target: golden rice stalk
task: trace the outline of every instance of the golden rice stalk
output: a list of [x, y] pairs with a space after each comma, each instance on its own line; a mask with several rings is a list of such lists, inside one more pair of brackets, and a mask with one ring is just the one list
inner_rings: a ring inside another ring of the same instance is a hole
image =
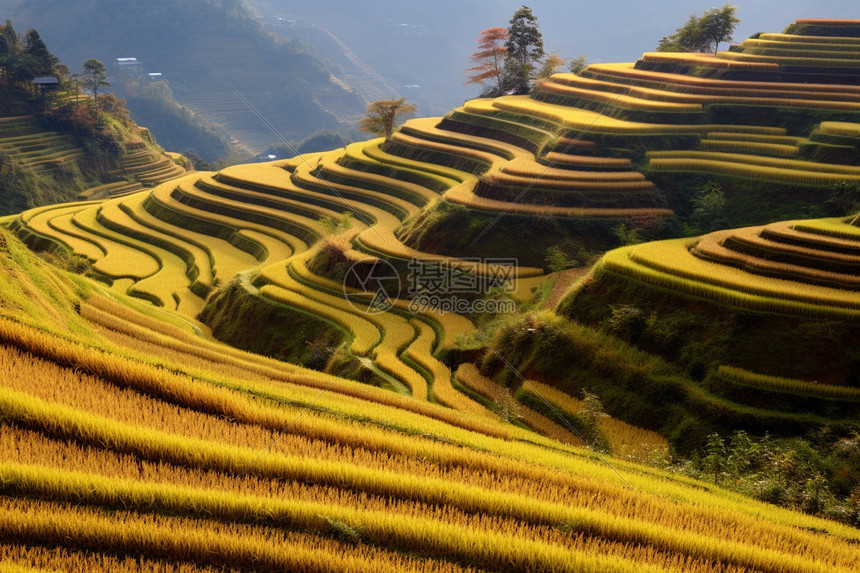
[[860, 137], [860, 123], [825, 121], [820, 124], [820, 128], [821, 133], [854, 137]]
[[815, 381], [811, 381], [764, 375], [725, 365], [721, 365], [718, 369], [718, 375], [725, 379], [752, 387], [822, 397], [833, 398], [855, 402], [860, 401], [860, 389], [836, 385], [822, 384]]
[[728, 175], [757, 179], [763, 179], [788, 183], [822, 186], [831, 185], [847, 181], [860, 182], [860, 175], [829, 172], [820, 172], [795, 169], [788, 167], [774, 167], [763, 164], [748, 164], [726, 161], [721, 158], [665, 157], [655, 157], [650, 158], [649, 169], [657, 171], [689, 171]]

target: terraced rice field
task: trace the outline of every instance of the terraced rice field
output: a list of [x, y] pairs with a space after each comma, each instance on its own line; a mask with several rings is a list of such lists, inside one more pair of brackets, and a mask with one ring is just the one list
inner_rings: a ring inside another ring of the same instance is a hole
[[785, 221], [762, 227], [722, 231], [699, 238], [664, 241], [620, 249], [607, 254], [602, 261], [604, 269], [650, 284], [666, 288], [688, 296], [698, 297], [742, 308], [817, 317], [836, 316], [853, 320], [860, 318], [857, 274], [860, 262], [856, 230], [849, 220]]
[[[860, 43], [816, 36], [764, 34], [718, 55], [647, 54], [636, 64], [596, 64], [580, 75], [559, 74], [540, 84], [532, 95], [472, 100], [445, 117], [411, 120], [392, 136], [274, 163], [232, 166], [217, 173], [185, 173], [171, 159], [132, 145], [116, 175], [126, 180], [91, 190], [88, 201], [31, 210], [5, 222], [30, 244], [59, 248], [84, 259], [101, 282], [60, 273], [2, 234], [0, 292], [0, 571], [38, 570], [187, 571], [576, 571], [853, 572], [860, 554], [860, 533], [854, 528], [754, 501], [717, 487], [636, 463], [668, 451], [665, 438], [607, 417], [596, 422], [615, 456], [597, 456], [570, 423], [582, 410], [581, 400], [529, 379], [515, 393], [479, 373], [474, 363], [481, 317], [460, 315], [395, 296], [381, 309], [369, 305], [379, 292], [344, 282], [344, 267], [388, 263], [399, 270], [411, 263], [454, 267], [469, 279], [498, 278], [502, 290], [521, 280], [513, 298], [524, 305], [548, 278], [540, 268], [489, 263], [416, 250], [403, 239], [404, 226], [445, 200], [485, 214], [574, 219], [672, 216], [648, 175], [662, 171], [716, 174], [810, 187], [860, 181], [857, 164], [813, 159], [824, 148], [849, 153], [860, 139], [860, 86], [789, 80], [817, 65], [839, 80], [860, 61]], [[639, 285], [742, 309], [819, 318], [860, 319], [860, 231], [855, 218], [785, 222], [626, 247], [606, 253], [597, 268]], [[314, 317], [342, 336], [340, 371], [319, 372], [217, 343], [196, 319], [208, 296], [227, 284], [267, 312]], [[723, 364], [718, 376], [737, 386], [851, 404], [859, 399], [851, 388], [766, 376]], [[25, 121], [0, 119], [0, 146], [15, 146], [22, 161], [64, 161], [62, 136], [31, 137]], [[765, 122], [715, 121], [727, 108], [820, 113], [807, 133]], [[345, 377], [358, 367], [389, 383], [386, 390]]]
[[72, 136], [42, 130], [37, 126], [33, 117], [29, 116], [0, 118], [0, 151], [6, 154], [11, 159], [40, 173], [51, 173], [65, 163], [78, 161], [84, 157], [83, 151], [76, 145]]
[[[717, 55], [648, 53], [638, 63], [592, 64], [580, 75], [558, 74], [538, 86], [533, 96], [479, 101], [464, 108], [476, 114], [493, 115], [501, 111], [527, 115], [570, 127], [577, 132], [591, 134], [625, 134], [639, 137], [671, 133], [698, 135], [696, 146], [650, 149], [650, 172], [699, 173], [768, 180], [812, 186], [830, 185], [843, 179], [845, 159], [831, 159], [823, 163], [808, 158], [838, 150], [851, 158], [860, 110], [860, 88], [848, 77], [837, 79], [850, 68], [858, 68], [856, 39], [772, 34], [749, 40]], [[763, 119], [770, 110], [814, 110], [818, 113], [833, 113], [838, 121], [825, 121], [811, 131], [792, 133], [740, 121], [732, 125], [712, 124], [711, 115], [730, 106], [739, 111], [756, 109]], [[793, 159], [817, 165], [812, 170], [786, 163], [773, 166], [769, 158]], [[736, 79], [735, 72], [756, 72], [762, 79]], [[834, 82], [825, 84], [821, 78], [829, 66]], [[816, 65], [821, 72], [802, 82], [795, 78], [805, 73], [815, 74]], [[564, 161], [563, 155], [552, 155], [554, 161]], [[712, 72], [695, 73], [696, 69], [708, 69]], [[814, 177], [808, 170], [822, 173]]]
[[[370, 258], [379, 254], [404, 260], [414, 258], [426, 262], [450, 262], [447, 257], [407, 249], [394, 235], [403, 220], [420, 212], [420, 206], [440, 196], [423, 185], [401, 182], [340, 166], [344, 152], [307, 156], [300, 161], [229, 168], [217, 174], [194, 174], [144, 192], [100, 203], [29, 212], [22, 216], [18, 224], [91, 260], [95, 271], [113, 279], [115, 291], [137, 296], [192, 318], [202, 308], [202, 297], [237, 275], [255, 277], [242, 283], [276, 305], [287, 305], [325, 318], [343, 327], [352, 338], [351, 349], [356, 356], [370, 356], [377, 368], [403, 383], [415, 399], [436, 401], [474, 413], [486, 411], [450, 386], [450, 371], [430, 355], [433, 351], [470, 333], [471, 323], [455, 315], [446, 317], [426, 308], [410, 323], [409, 301], [394, 301], [395, 311], [369, 317], [354, 309], [343, 296], [342, 286], [310, 273], [305, 264], [318, 250], [309, 247], [327, 232], [319, 222], [325, 218], [338, 219], [344, 211], [353, 214], [353, 225], [348, 233]], [[329, 172], [349, 179], [356, 172], [359, 185], [350, 185], [325, 179]], [[493, 268], [462, 263], [480, 273], [498, 273]], [[518, 272], [524, 276], [541, 275], [540, 269], [521, 268]], [[364, 154], [367, 163], [382, 164]], [[447, 175], [456, 172], [438, 168]]]
[[[856, 556], [857, 531], [829, 522], [770, 507], [619, 459], [609, 468], [577, 447], [529, 433], [488, 415], [460, 414], [455, 410], [283, 364], [201, 340], [185, 325], [169, 325], [141, 305], [134, 309], [95, 292], [79, 313], [63, 314], [52, 335], [3, 318], [0, 322], [0, 364], [7, 375], [1, 380], [4, 417], [0, 443], [3, 459], [3, 559], [10, 566], [57, 568], [83, 563], [94, 569], [113, 569], [124, 555], [135, 554], [137, 571], [165, 562], [232, 570], [475, 570], [468, 563], [515, 571], [724, 570], [726, 566], [767, 571], [849, 571]], [[418, 323], [421, 341], [431, 332]]]
[[[766, 125], [726, 125], [707, 122], [707, 109], [713, 105], [802, 106], [849, 111], [860, 102], [860, 89], [854, 86], [742, 81], [665, 71], [666, 61], [678, 65], [768, 70], [779, 64], [739, 63], [722, 53], [715, 56], [645, 54], [640, 65], [598, 63], [579, 76], [561, 73], [541, 84], [532, 96], [512, 96], [468, 102], [449, 117], [408, 121], [387, 143], [377, 140], [272, 164], [235, 166], [216, 174], [195, 174], [141, 193], [84, 209], [71, 206], [22, 216], [19, 225], [90, 260], [95, 270], [115, 280], [114, 288], [193, 315], [207, 293], [239, 275], [273, 301], [327, 317], [351, 333], [355, 353], [373, 357], [379, 367], [404, 383], [418, 398], [433, 398], [434, 372], [446, 378], [441, 369], [405, 366], [399, 356], [418, 342], [426, 346], [428, 333], [397, 314], [409, 301], [396, 301], [394, 312], [372, 320], [349, 311], [336, 286], [308, 271], [307, 264], [319, 250], [313, 246], [327, 233], [320, 222], [351, 215], [352, 226], [347, 237], [360, 254], [397, 261], [419, 260], [428, 263], [464, 263], [409, 248], [396, 237], [401, 224], [441, 198], [481, 211], [549, 217], [671, 216], [673, 212], [657, 205], [653, 184], [624, 157], [600, 157], [592, 137], [623, 135], [639, 137], [687, 135], [699, 142], [695, 149], [652, 150], [648, 156], [651, 171], [694, 171], [809, 185], [826, 185], [860, 178], [856, 167], [802, 159], [802, 149], [815, 141]], [[720, 237], [703, 239], [689, 259], [699, 266], [719, 263], [778, 276], [794, 273], [825, 288], [853, 284], [818, 271], [803, 274], [790, 263], [754, 264], [747, 254], [728, 253]], [[851, 42], [818, 42], [789, 35], [752, 40], [729, 53], [791, 49], [815, 57], [828, 53], [851, 53]], [[122, 173], [148, 184], [179, 174], [171, 161], [154, 160], [142, 146], [123, 157]], [[820, 122], [820, 137], [854, 138], [857, 124], [842, 120]], [[630, 260], [654, 273], [668, 263], [655, 264], [642, 246]], [[519, 278], [540, 276], [540, 269], [517, 268]], [[822, 293], [842, 313], [851, 304]], [[506, 135], [507, 141], [470, 132], [470, 128]], [[816, 298], [798, 294], [786, 297], [806, 305]], [[643, 112], [653, 113], [661, 122], [640, 121]], [[475, 273], [497, 273], [495, 269], [472, 265]], [[688, 271], [685, 280], [701, 275]]]
[[[466, 262], [409, 248], [397, 236], [402, 224], [443, 198], [481, 212], [562, 218], [672, 216], [671, 210], [660, 206], [653, 183], [624, 156], [602, 156], [596, 141], [606, 137], [688, 137], [696, 148], [654, 149], [648, 153], [649, 170], [710, 173], [821, 187], [860, 178], [856, 166], [807, 160], [805, 150], [831, 138], [856, 138], [858, 124], [844, 119], [820, 122], [814, 134], [797, 134], [768, 125], [714, 123], [708, 120], [711, 106], [802, 107], [851, 113], [860, 102], [860, 88], [851, 85], [741, 80], [688, 73], [698, 67], [767, 72], [788, 64], [759, 58], [838, 59], [850, 63], [856, 42], [786, 35], [766, 35], [714, 56], [682, 54], [645, 54], [638, 64], [596, 64], [579, 75], [559, 74], [540, 84], [532, 95], [470, 101], [447, 117], [409, 120], [386, 142], [375, 140], [271, 164], [234, 166], [216, 173], [195, 174], [101, 204], [70, 206], [24, 214], [16, 224], [25, 232], [53, 242], [91, 261], [94, 270], [114, 280], [114, 289], [193, 316], [208, 293], [235, 277], [273, 301], [326, 317], [350, 333], [355, 354], [373, 358], [380, 369], [401, 380], [419, 399], [434, 399], [435, 377], [450, 378], [441, 368], [416, 361], [416, 344], [435, 349], [424, 326], [400, 315], [409, 301], [397, 300], [392, 310], [372, 319], [352, 313], [333, 281], [314, 275], [307, 265], [319, 252], [319, 240], [328, 233], [323, 223], [350, 215], [351, 227], [345, 236], [354, 255], [393, 261], [454, 264], [461, 268]], [[770, 280], [800, 279], [823, 290], [784, 295], [794, 305], [819, 304], [848, 313], [852, 303], [825, 289], [852, 287], [854, 279], [835, 270], [804, 271], [797, 261], [756, 260], [737, 232], [727, 245], [722, 235], [703, 238], [691, 252], [677, 242], [671, 257], [650, 255], [650, 245], [631, 250], [627, 260], [612, 254], [604, 264], [665, 274], [676, 260], [695, 267], [682, 273], [687, 289], [719, 264], [735, 269], [714, 288], [729, 289], [752, 282], [743, 296], [776, 297], [780, 287], [759, 285], [736, 273], [754, 271]], [[145, 185], [181, 174], [169, 157], [155, 158], [145, 147], [131, 145], [119, 171]], [[446, 335], [444, 321], [432, 321], [440, 342], [468, 333], [469, 327], [450, 325], [458, 334]], [[12, 141], [30, 138], [23, 122], [6, 121]], [[494, 275], [505, 270], [472, 264], [469, 273]], [[518, 278], [542, 276], [541, 269], [519, 267]], [[120, 185], [93, 194], [129, 191]]]
[[[63, 169], [70, 167], [85, 170], [86, 153], [76, 142], [72, 135], [45, 131], [37, 125], [35, 118], [30, 116], [0, 118], [0, 151], [17, 163], [41, 175], [56, 176], [62, 181]], [[185, 169], [176, 164], [172, 157], [145, 146], [140, 140], [124, 142], [126, 150], [119, 159], [119, 168], [108, 175], [121, 180], [90, 188], [80, 194], [81, 199], [100, 199], [129, 193], [185, 175]]]

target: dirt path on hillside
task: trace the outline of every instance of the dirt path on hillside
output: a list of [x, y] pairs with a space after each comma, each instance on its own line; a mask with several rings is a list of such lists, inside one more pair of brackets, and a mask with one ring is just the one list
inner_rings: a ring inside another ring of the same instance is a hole
[[552, 290], [551, 295], [542, 308], [549, 309], [554, 309], [560, 301], [562, 297], [573, 284], [588, 273], [592, 267], [579, 267], [569, 269], [562, 271]]

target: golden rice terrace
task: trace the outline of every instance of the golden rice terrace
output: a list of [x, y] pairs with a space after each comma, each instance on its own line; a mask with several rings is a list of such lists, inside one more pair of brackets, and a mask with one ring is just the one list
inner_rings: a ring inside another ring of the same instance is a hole
[[[860, 531], [850, 526], [778, 507], [642, 463], [668, 452], [666, 437], [611, 416], [597, 421], [614, 455], [596, 455], [570, 421], [584, 402], [527, 373], [514, 394], [480, 364], [480, 352], [490, 352], [479, 312], [444, 312], [409, 293], [384, 298], [350, 272], [452, 267], [462, 284], [486, 284], [493, 296], [527, 306], [556, 277], [538, 256], [513, 265], [498, 242], [483, 239], [495, 220], [518, 243], [514, 229], [675, 223], [686, 216], [675, 201], [686, 177], [719, 181], [731, 201], [761, 185], [798, 203], [816, 203], [835, 185], [860, 185], [860, 21], [801, 20], [781, 34], [761, 34], [717, 55], [648, 53], [635, 63], [590, 65], [581, 75], [558, 74], [538, 85], [531, 95], [471, 100], [445, 117], [410, 120], [390, 137], [271, 163], [232, 166], [221, 171], [185, 173], [161, 158], [129, 154], [123, 167], [154, 187], [100, 190], [87, 201], [42, 207], [0, 220], [0, 438], [0, 571], [552, 571], [853, 572], [860, 557]], [[857, 324], [860, 314], [860, 221], [854, 216], [787, 220], [623, 247], [604, 254], [591, 276], [562, 300], [563, 312], [576, 317], [578, 297], [612, 287], [696, 305], [783, 318]], [[754, 417], [776, 396], [769, 418], [787, 424], [856, 423], [860, 388], [837, 376], [821, 380], [750, 367], [741, 358], [718, 365], [719, 388], [684, 388], [709, 410]], [[445, 248], [439, 232], [463, 236], [482, 256]], [[55, 148], [45, 160], [67, 161], [62, 140], [45, 138]], [[796, 415], [797, 400], [823, 404], [815, 415]], [[44, 252], [65, 271], [33, 255], [24, 245]], [[338, 348], [319, 360], [320, 347]]]

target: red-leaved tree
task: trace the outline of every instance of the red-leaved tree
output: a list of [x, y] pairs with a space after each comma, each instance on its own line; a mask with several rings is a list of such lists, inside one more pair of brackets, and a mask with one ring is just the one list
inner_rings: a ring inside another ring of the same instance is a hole
[[481, 32], [477, 40], [478, 46], [470, 58], [476, 65], [466, 70], [468, 80], [465, 84], [485, 84], [490, 83], [495, 85], [491, 90], [496, 96], [503, 92], [504, 67], [507, 51], [505, 44], [508, 39], [508, 30], [503, 27], [492, 27]]

